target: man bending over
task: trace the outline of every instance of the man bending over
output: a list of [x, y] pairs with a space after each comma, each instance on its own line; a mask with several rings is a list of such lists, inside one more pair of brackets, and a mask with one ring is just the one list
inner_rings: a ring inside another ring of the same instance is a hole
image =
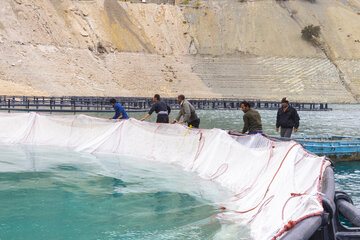
[[115, 111], [115, 115], [111, 118], [108, 119], [129, 119], [129, 118], [126, 112], [122, 106], [118, 103], [116, 102], [116, 98], [115, 100], [114, 98], [110, 100], [110, 103], [113, 107]]
[[[195, 128], [199, 128], [200, 120], [197, 115], [194, 107], [189, 101], [185, 100], [185, 96], [183, 95], [179, 95], [177, 99], [180, 104], [180, 110], [177, 116], [171, 123], [172, 124], [176, 123], [176, 122], [180, 123], [184, 123], [188, 125], [189, 127], [191, 126]], [[183, 121], [179, 121], [182, 116], [183, 116]]]

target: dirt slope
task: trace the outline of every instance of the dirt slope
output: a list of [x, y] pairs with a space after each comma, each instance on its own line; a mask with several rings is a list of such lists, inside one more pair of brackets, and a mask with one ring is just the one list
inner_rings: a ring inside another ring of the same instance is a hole
[[[1, 0], [0, 5], [0, 94], [48, 95], [151, 96], [156, 92], [166, 96], [175, 96], [180, 93], [193, 97], [228, 97], [272, 99], [277, 100], [284, 96], [301, 101], [357, 102], [360, 98], [360, 78], [356, 66], [360, 66], [360, 6], [358, 1], [317, 0], [314, 4], [301, 0], [281, 2], [271, 1], [255, 1], [241, 2], [229, 0], [223, 1], [192, 2], [180, 6], [121, 2], [116, 0]], [[321, 25], [323, 48], [316, 47], [300, 38], [301, 29], [308, 24]]]

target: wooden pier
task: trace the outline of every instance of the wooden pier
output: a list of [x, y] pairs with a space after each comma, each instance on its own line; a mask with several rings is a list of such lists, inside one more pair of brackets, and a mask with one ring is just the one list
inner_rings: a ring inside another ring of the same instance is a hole
[[[74, 113], [89, 112], [113, 112], [113, 109], [109, 102], [110, 98], [114, 98], [129, 112], [147, 112], [153, 103], [152, 98], [130, 97], [96, 97], [80, 96], [58, 97], [46, 97], [10, 96], [0, 96], [0, 110], [9, 112], [14, 111], [24, 111], [28, 112], [32, 111], [39, 112], [70, 112]], [[244, 99], [231, 99], [227, 98], [207, 99], [200, 99], [189, 99], [196, 109], [205, 110], [211, 110], [215, 109], [220, 110], [232, 110], [241, 109], [241, 103]], [[332, 110], [327, 103], [313, 103], [291, 102], [291, 105], [298, 110], [303, 111], [327, 111]], [[281, 103], [273, 101], [264, 101], [253, 99], [247, 99], [255, 109], [260, 109], [275, 110], [281, 107]], [[174, 110], [179, 109], [179, 105], [176, 98], [162, 98]]]

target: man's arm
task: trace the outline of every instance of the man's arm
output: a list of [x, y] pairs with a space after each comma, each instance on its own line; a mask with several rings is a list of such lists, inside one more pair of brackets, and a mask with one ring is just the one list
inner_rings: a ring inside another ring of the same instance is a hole
[[246, 133], [249, 127], [248, 119], [246, 115], [244, 114], [243, 118], [244, 124], [244, 126], [242, 132], [243, 134]]
[[175, 124], [174, 123], [179, 121], [182, 115], [182, 111], [181, 108], [177, 115], [175, 119], [171, 122], [171, 124]]
[[280, 124], [279, 120], [280, 116], [280, 111], [279, 109], [277, 113], [276, 124], [276, 132], [280, 131], [279, 130]]
[[121, 118], [125, 117], [126, 113], [125, 109], [120, 105], [119, 107], [120, 111], [119, 115], [120, 114], [121, 115], [117, 118], [119, 119], [123, 119]]
[[282, 110], [278, 110], [277, 114], [276, 123], [276, 128], [279, 128], [280, 126], [280, 111]]
[[155, 111], [157, 104], [155, 104], [157, 103], [153, 104], [148, 113], [150, 115]]
[[294, 132], [297, 132], [297, 130], [299, 126], [299, 122], [300, 118], [295, 108], [294, 110], [294, 114], [293, 112], [295, 125], [294, 128]]
[[143, 121], [149, 117], [151, 115], [149, 113], [145, 115], [146, 116], [142, 118], [141, 121]]
[[170, 105], [169, 107], [167, 104], [168, 115], [170, 115], [171, 111]]
[[149, 111], [145, 116], [146, 117], [144, 117], [140, 120], [143, 121], [149, 117], [155, 110], [156, 105], [154, 104], [153, 104]]

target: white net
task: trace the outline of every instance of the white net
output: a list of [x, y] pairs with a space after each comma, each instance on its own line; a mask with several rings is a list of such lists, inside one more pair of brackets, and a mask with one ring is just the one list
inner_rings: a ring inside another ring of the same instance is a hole
[[321, 214], [323, 210], [319, 193], [320, 182], [325, 159], [309, 153], [298, 144], [292, 141], [287, 142], [273, 141], [259, 135], [232, 137], [222, 130], [218, 129], [205, 130], [201, 129], [190, 129], [182, 125], [158, 124], [138, 121], [134, 119], [119, 121], [113, 121], [80, 115], [50, 115], [31, 113], [14, 114], [0, 113], [0, 143], [7, 144], [22, 144], [45, 145], [65, 147], [78, 151], [112, 153], [132, 156], [160, 162], [178, 164], [188, 171], [194, 171], [201, 177], [208, 180], [217, 182], [234, 193], [228, 201], [217, 204], [223, 211], [211, 219], [211, 224], [226, 223], [238, 223], [248, 226], [254, 239], [273, 239], [281, 237], [283, 233], [300, 221], [310, 216]]

